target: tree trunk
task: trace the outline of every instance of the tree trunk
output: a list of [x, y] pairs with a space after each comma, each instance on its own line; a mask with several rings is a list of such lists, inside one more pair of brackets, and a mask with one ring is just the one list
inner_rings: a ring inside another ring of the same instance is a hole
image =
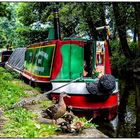
[[[136, 27], [134, 27], [134, 36], [133, 36], [133, 40], [136, 43], [136, 35], [137, 35], [137, 30], [136, 30]], [[136, 25], [135, 25], [136, 26]]]
[[113, 32], [112, 39], [115, 40], [116, 38], [116, 34], [117, 30], [116, 32], [116, 26], [113, 20]]
[[[106, 19], [105, 14], [105, 7], [103, 3], [100, 3], [101, 7], [100, 11], [101, 13], [100, 17], [101, 17], [102, 26], [105, 26], [106, 24], [105, 17]], [[105, 29], [103, 29], [103, 39], [106, 40], [107, 38], [107, 30]]]
[[140, 3], [139, 2], [135, 2], [137, 3], [134, 3], [135, 12], [136, 20], [136, 24], [138, 35], [138, 50], [140, 55]]
[[124, 54], [126, 58], [132, 58], [132, 55], [128, 45], [126, 33], [126, 16], [124, 11], [123, 13], [124, 7], [124, 3], [122, 3], [122, 7], [123, 5], [122, 9], [120, 8], [118, 3], [116, 2], [113, 3], [113, 8], [115, 19], [118, 32], [120, 40], [121, 46], [123, 53]]
[[140, 81], [136, 81], [135, 86], [136, 84], [136, 137], [140, 138]]
[[89, 13], [88, 4], [86, 3], [84, 3], [82, 9], [83, 7], [83, 16], [87, 24], [90, 31], [90, 37], [95, 40], [97, 40], [98, 36], [98, 32], [96, 30], [95, 24], [92, 18], [92, 16], [90, 12]]

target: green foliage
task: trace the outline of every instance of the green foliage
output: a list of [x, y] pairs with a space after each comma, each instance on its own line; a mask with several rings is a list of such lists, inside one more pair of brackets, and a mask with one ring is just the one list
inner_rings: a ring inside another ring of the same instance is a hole
[[15, 46], [17, 45], [18, 36], [15, 31], [16, 31], [16, 28], [20, 25], [17, 25], [16, 19], [15, 10], [17, 5], [15, 3], [15, 5], [12, 3], [7, 3], [7, 6], [9, 7], [7, 7], [11, 13], [11, 18], [5, 18], [7, 17], [0, 18], [0, 29], [1, 33], [0, 35], [1, 47], [5, 48], [8, 46], [6, 45]]
[[110, 41], [111, 50], [113, 53], [117, 51], [121, 52], [120, 51], [120, 44], [118, 39], [115, 39]]
[[18, 19], [22, 24], [23, 22], [25, 26], [28, 26], [34, 22], [37, 21], [38, 16], [36, 11], [34, 10], [33, 9], [34, 3], [26, 2], [28, 3], [19, 3], [19, 5], [17, 11], [17, 16], [19, 17]]
[[[48, 22], [52, 25], [53, 21], [53, 14], [52, 10], [55, 5], [59, 6], [60, 14], [59, 12], [60, 17], [60, 21], [62, 36], [65, 37], [73, 36], [74, 35], [80, 33], [81, 36], [85, 36], [89, 35], [92, 39], [96, 35], [94, 27], [94, 25], [99, 27], [100, 26], [105, 25], [105, 18], [106, 16], [109, 20], [109, 24], [111, 28], [111, 32], [114, 38], [115, 36], [116, 28], [115, 19], [114, 17], [111, 3], [107, 2], [105, 3], [85, 2], [81, 3], [73, 2], [58, 2], [60, 3], [52, 2], [22, 2], [16, 3], [12, 2], [8, 3], [5, 2], [0, 4], [6, 5], [6, 9], [10, 11], [11, 15], [11, 19], [5, 18], [1, 18], [0, 23], [0, 29], [1, 33], [0, 38], [0, 43], [1, 47], [5, 47], [8, 45], [15, 47], [13, 48], [26, 46], [31, 43], [34, 43], [47, 40], [48, 34], [47, 28], [40, 28], [39, 26], [42, 24], [46, 26]], [[122, 13], [126, 18], [126, 27], [127, 29], [131, 29], [133, 32], [135, 25], [135, 20], [133, 3], [127, 2], [129, 3], [119, 3], [119, 7], [122, 12]], [[38, 29], [33, 29], [35, 23], [38, 27]], [[5, 10], [0, 10], [3, 11]], [[104, 11], [106, 10], [107, 12]]]
[[[58, 127], [57, 125], [45, 124], [41, 124], [35, 120], [38, 116], [34, 113], [29, 111], [24, 108], [16, 108], [12, 110], [5, 110], [4, 115], [4, 116], [7, 120], [5, 126], [4, 124], [3, 129], [0, 133], [0, 137], [13, 138], [39, 138], [52, 137], [52, 136], [57, 134]], [[30, 96], [25, 93], [26, 90], [32, 90], [33, 92], [33, 88], [27, 85], [27, 86], [22, 83], [22, 81], [17, 80], [13, 79], [14, 77], [12, 74], [8, 73], [5, 69], [1, 68], [0, 68], [0, 96], [2, 100], [1, 99], [0, 104], [1, 108], [6, 109], [9, 107], [10, 107], [15, 103], [19, 101], [23, 97], [25, 97]], [[76, 122], [78, 121], [83, 122], [85, 128], [89, 128], [93, 127], [95, 128], [98, 126], [97, 125], [86, 120], [85, 118], [81, 118], [75, 117], [74, 120]], [[35, 104], [40, 104], [42, 108], [52, 105], [52, 102], [48, 100], [44, 100], [46, 101], [40, 101]]]
[[6, 17], [10, 18], [10, 10], [8, 8], [8, 3], [4, 2], [0, 2], [0, 16], [2, 17]]
[[2, 134], [1, 133], [1, 137], [5, 137], [20, 138], [31, 138], [46, 137], [50, 136], [54, 134], [55, 134], [56, 127], [55, 125], [43, 124], [38, 123], [35, 119], [36, 115], [34, 113], [30, 112], [23, 108], [19, 108], [11, 111], [7, 111], [5, 114], [5, 116], [9, 119], [8, 123], [4, 126], [4, 130]]
[[[116, 70], [122, 67], [121, 66], [127, 61], [126, 57], [123, 54], [120, 54], [119, 52], [115, 52], [115, 53], [113, 53], [113, 56], [111, 57], [111, 66], [112, 66], [112, 69], [116, 69]], [[116, 69], [116, 68], [118, 68]]]
[[[12, 2], [1, 2], [0, 5], [1, 10], [0, 11], [0, 15], [5, 16], [0, 18], [0, 47], [5, 49], [8, 45], [14, 48], [19, 47], [25, 47], [29, 44], [39, 42], [46, 41], [48, 36], [48, 27], [49, 29], [48, 22], [52, 27], [53, 19], [53, 8], [56, 4], [59, 8], [59, 12], [61, 29], [62, 37], [74, 36], [77, 34], [87, 38], [94, 38], [96, 35], [94, 25], [99, 27], [105, 24], [105, 18], [109, 19], [109, 24], [111, 28], [111, 34], [113, 38], [111, 45], [112, 53], [113, 53], [112, 62], [113, 67], [118, 67], [126, 60], [121, 52], [126, 52], [119, 49], [124, 47], [122, 46], [121, 48], [118, 41], [114, 40], [114, 38], [118, 38], [116, 30], [116, 24], [112, 6], [112, 3], [108, 2], [104, 3], [100, 2], [101, 3], [95, 2], [84, 2], [80, 3], [74, 2], [23, 2], [16, 3]], [[135, 13], [134, 4], [130, 2], [123, 3], [118, 3], [120, 12], [123, 15], [118, 18], [121, 19], [124, 17], [125, 21], [123, 26], [128, 30], [129, 29], [133, 31], [136, 26]], [[138, 52], [137, 41], [136, 44], [132, 42], [129, 46], [130, 50], [134, 52], [134, 55], [137, 55]], [[11, 18], [7, 18], [8, 10]], [[119, 62], [117, 61], [119, 58]], [[43, 25], [43, 27], [40, 26]]]
[[[0, 132], [0, 137], [15, 138], [39, 138], [48, 137], [53, 135], [57, 133], [55, 132], [58, 126], [47, 124], [41, 124], [36, 121], [36, 119], [37, 115], [29, 111], [28, 111], [24, 108], [16, 108], [12, 110], [5, 110], [4, 115], [5, 116], [7, 120], [5, 125], [4, 126], [3, 131]], [[1, 97], [0, 104], [1, 108], [6, 109], [10, 107], [17, 102], [21, 100], [22, 97], [25, 97], [30, 96], [26, 93], [24, 92], [27, 90], [31, 90], [31, 88], [33, 92], [33, 90], [34, 89], [27, 85], [21, 86], [22, 82], [18, 80], [15, 80], [13, 81], [14, 76], [6, 71], [5, 69], [1, 68], [0, 69], [0, 99]]]
[[91, 123], [89, 119], [89, 121], [84, 117], [78, 118], [80, 117], [75, 117], [74, 120], [74, 122], [78, 122], [78, 121], [83, 123], [85, 128], [92, 128], [90, 127], [97, 128], [99, 126], [94, 123]]
[[0, 68], [0, 79], [5, 80], [12, 80], [13, 78], [13, 76], [6, 70], [1, 67]]
[[47, 108], [52, 105], [53, 105], [52, 101], [48, 100], [46, 101], [40, 101], [37, 103], [41, 104], [42, 109], [43, 108]]
[[111, 67], [114, 71], [116, 68], [116, 70], [122, 66], [126, 61], [127, 60], [125, 56], [121, 53], [119, 41], [117, 40], [112, 40], [110, 43], [111, 48], [112, 52], [111, 61]]
[[[125, 63], [131, 61], [125, 57], [122, 53], [120, 47], [121, 49], [119, 42], [120, 41], [116, 39], [111, 41], [110, 42], [111, 50], [112, 54], [111, 59], [111, 67], [113, 70], [117, 70], [123, 68], [123, 66]], [[132, 51], [136, 58], [139, 58], [137, 44], [137, 42], [131, 42], [129, 45], [130, 50]], [[134, 59], [132, 63], [136, 63], [136, 59], [135, 61]]]
[[32, 43], [41, 42], [47, 40], [48, 35], [48, 31], [44, 29], [39, 30], [35, 30], [28, 28], [18, 28], [17, 31], [18, 35], [19, 33], [20, 35], [26, 37], [24, 38], [28, 43], [28, 44]]
[[[60, 10], [59, 16], [60, 14], [61, 27], [62, 35], [63, 33], [65, 37], [68, 37], [74, 34], [83, 32], [82, 34], [84, 33], [93, 35], [93, 29], [91, 29], [93, 25], [93, 24], [98, 22], [98, 25], [96, 26], [102, 26], [103, 22], [101, 21], [105, 19], [105, 17], [103, 17], [104, 13], [104, 7], [103, 3], [78, 3], [74, 2], [62, 3], [56, 3], [48, 2], [44, 3], [38, 2], [40, 3], [20, 3], [17, 9], [17, 13], [18, 19], [24, 26], [30, 26], [34, 23], [38, 22], [46, 24], [49, 21], [51, 24], [53, 21], [53, 15], [52, 10], [55, 5], [59, 6]], [[89, 17], [91, 20], [90, 22], [88, 19]], [[28, 16], [24, 16], [28, 14]]]
[[[61, 3], [60, 5], [61, 9], [60, 7], [60, 12], [59, 16], [60, 14], [60, 18], [61, 24], [60, 22], [61, 26], [61, 29], [65, 37], [68, 37], [76, 33], [75, 27], [76, 28], [79, 22], [80, 15], [79, 14], [81, 10], [79, 8], [79, 5], [76, 5], [76, 3]], [[77, 10], [79, 9], [79, 11]]]
[[11, 83], [11, 79], [12, 81], [14, 77], [9, 73], [2, 68], [0, 68], [0, 94], [1, 92], [0, 97], [3, 100], [0, 100], [0, 106], [4, 108], [12, 107], [10, 106], [21, 99], [19, 98], [22, 97], [26, 96], [26, 95], [22, 89]]
[[[31, 24], [39, 21], [36, 15], [40, 15], [36, 13], [34, 11], [32, 16], [31, 14], [35, 3], [9, 3], [9, 5], [7, 4], [9, 11], [10, 9], [11, 15], [11, 19], [4, 17], [0, 19], [0, 32], [1, 30], [0, 39], [0, 47], [2, 48], [6, 48], [8, 44], [14, 48], [19, 47], [24, 47], [32, 43], [40, 42], [46, 40], [48, 35], [48, 31], [45, 29], [33, 29]], [[28, 11], [31, 10], [30, 12]], [[27, 15], [29, 16], [24, 16]], [[29, 22], [31, 23], [26, 23]], [[33, 22], [32, 20], [33, 18]], [[27, 18], [29, 19], [26, 19]]]
[[129, 46], [135, 57], [135, 59], [140, 57], [138, 45], [138, 42], [133, 42], [135, 41], [131, 42]]

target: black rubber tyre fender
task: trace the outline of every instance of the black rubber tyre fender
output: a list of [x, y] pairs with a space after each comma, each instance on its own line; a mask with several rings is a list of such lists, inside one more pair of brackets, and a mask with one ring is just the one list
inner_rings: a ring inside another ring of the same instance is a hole
[[90, 93], [97, 96], [107, 96], [111, 95], [115, 88], [116, 88], [116, 84], [114, 76], [113, 76], [109, 74], [106, 74], [102, 76], [98, 81], [89, 83], [86, 83], [86, 87], [89, 93]]
[[104, 75], [99, 79], [98, 86], [99, 91], [104, 92], [102, 93], [107, 93], [111, 94], [114, 90], [116, 88], [116, 84], [115, 77], [110, 74], [106, 74]]

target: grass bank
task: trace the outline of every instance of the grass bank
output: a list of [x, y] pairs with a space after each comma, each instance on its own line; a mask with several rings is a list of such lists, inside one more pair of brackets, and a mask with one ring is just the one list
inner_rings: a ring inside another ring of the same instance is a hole
[[[59, 129], [58, 125], [56, 125], [38, 122], [38, 118], [40, 114], [40, 112], [39, 111], [53, 104], [53, 102], [48, 99], [47, 98], [32, 105], [28, 106], [28, 108], [19, 107], [11, 110], [6, 110], [14, 104], [20, 101], [24, 98], [29, 98], [38, 94], [40, 94], [39, 89], [33, 88], [22, 81], [18, 79], [16, 79], [17, 75], [14, 73], [10, 73], [4, 69], [0, 67], [0, 108], [3, 112], [3, 113], [0, 117], [0, 129], [1, 129], [0, 133], [0, 137], [3, 138], [45, 138], [49, 137], [49, 138], [57, 135], [61, 133], [61, 131], [55, 131]], [[85, 128], [93, 128], [98, 127], [93, 123], [88, 122], [85, 118], [79, 118], [75, 116], [74, 122], [80, 121], [84, 123]]]
[[[56, 130], [56, 126], [48, 124], [41, 124], [38, 122], [36, 120], [37, 115], [34, 113], [25, 109], [26, 108], [14, 108], [16, 109], [4, 111], [2, 116], [0, 117], [3, 118], [4, 118], [5, 122], [2, 127], [0, 133], [0, 137], [4, 137], [21, 138], [29, 138], [46, 137], [51, 136], [56, 133], [55, 130]], [[19, 101], [23, 98], [26, 98], [37, 95], [39, 92], [39, 91], [25, 84], [21, 81], [17, 79], [15, 81], [15, 77], [4, 69], [2, 68], [0, 68], [0, 106], [1, 110], [4, 110], [10, 107], [15, 103]], [[47, 105], [51, 104], [50, 102], [46, 102]]]

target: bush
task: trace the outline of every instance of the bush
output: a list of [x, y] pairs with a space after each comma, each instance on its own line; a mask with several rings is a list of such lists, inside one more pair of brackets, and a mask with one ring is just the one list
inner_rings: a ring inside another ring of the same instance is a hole
[[112, 40], [110, 43], [112, 53], [111, 62], [111, 67], [113, 70], [117, 70], [117, 69], [121, 68], [121, 67], [127, 60], [123, 54], [122, 53], [120, 47], [119, 41], [117, 40]]

